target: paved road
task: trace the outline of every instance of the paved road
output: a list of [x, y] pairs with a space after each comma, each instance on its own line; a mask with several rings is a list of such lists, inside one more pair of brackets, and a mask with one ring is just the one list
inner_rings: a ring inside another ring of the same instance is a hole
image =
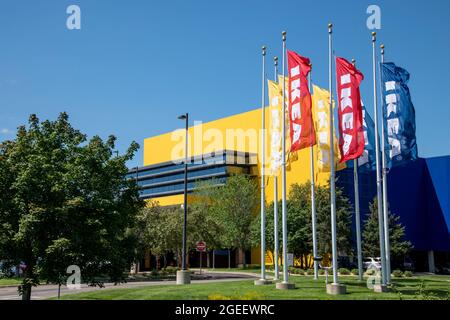
[[[122, 288], [135, 288], [144, 286], [165, 285], [171, 285], [175, 284], [175, 281], [152, 281], [150, 282], [132, 282], [116, 285], [109, 283], [105, 283], [105, 288], [91, 287], [83, 284], [79, 290], [70, 290], [65, 286], [61, 286], [61, 295], [79, 293], [100, 290], [104, 290]], [[239, 273], [218, 273], [214, 272], [205, 274], [210, 278], [203, 280], [193, 280], [192, 283], [207, 283], [222, 282], [239, 281], [252, 279], [256, 278], [251, 274]], [[41, 285], [32, 289], [32, 300], [41, 300], [58, 296], [58, 285]], [[0, 300], [20, 300], [21, 298], [17, 292], [17, 287], [0, 287]]]

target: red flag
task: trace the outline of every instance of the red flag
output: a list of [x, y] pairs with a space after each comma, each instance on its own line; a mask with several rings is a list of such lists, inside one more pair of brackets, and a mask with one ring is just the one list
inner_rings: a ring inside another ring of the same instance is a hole
[[315, 145], [316, 141], [311, 109], [312, 105], [311, 99], [311, 95], [309, 90], [307, 77], [311, 69], [310, 62], [308, 58], [303, 57], [292, 51], [287, 50], [288, 59], [289, 81], [289, 103], [288, 107], [289, 113], [290, 126], [291, 152], [293, 152]]
[[340, 134], [339, 143], [341, 154], [341, 163], [358, 158], [364, 153], [364, 134], [361, 99], [359, 87], [364, 77], [362, 73], [356, 69], [354, 65], [346, 60], [338, 57], [336, 60], [337, 86], [339, 101], [338, 115], [339, 117], [339, 132]]

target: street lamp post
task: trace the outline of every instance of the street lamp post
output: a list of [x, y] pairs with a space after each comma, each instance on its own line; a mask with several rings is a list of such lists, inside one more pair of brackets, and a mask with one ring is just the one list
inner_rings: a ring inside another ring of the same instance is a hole
[[185, 150], [184, 173], [184, 203], [183, 205], [184, 213], [182, 241], [182, 270], [177, 271], [177, 284], [190, 284], [190, 271], [187, 270], [186, 261], [186, 257], [187, 249], [186, 251], [187, 227], [187, 183], [188, 161], [188, 131], [189, 115], [187, 112], [186, 114], [179, 116], [178, 119], [185, 120], [185, 130], [186, 134], [185, 139]]

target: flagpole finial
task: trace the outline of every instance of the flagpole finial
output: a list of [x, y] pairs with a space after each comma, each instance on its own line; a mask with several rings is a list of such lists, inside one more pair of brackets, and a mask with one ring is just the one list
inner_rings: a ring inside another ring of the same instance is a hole
[[278, 58], [276, 55], [274, 58], [274, 65], [277, 66], [278, 66]]
[[286, 36], [287, 32], [286, 31], [282, 31], [282, 40], [285, 41], [286, 41]]
[[372, 42], [376, 42], [376, 37], [377, 33], [376, 32], [372, 32]]
[[353, 66], [357, 65], [356, 64], [356, 59], [353, 58], [351, 62], [352, 62]]
[[329, 33], [332, 33], [333, 24], [331, 23], [328, 24], [328, 29]]
[[385, 51], [385, 45], [383, 44], [380, 46], [381, 50], [381, 54], [384, 55]]
[[266, 54], [266, 48], [267, 50], [266, 46], [262, 46], [262, 55], [265, 56]]

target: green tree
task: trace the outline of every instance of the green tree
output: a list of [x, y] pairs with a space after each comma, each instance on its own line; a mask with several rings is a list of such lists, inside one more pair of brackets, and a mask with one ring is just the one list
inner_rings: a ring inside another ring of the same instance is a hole
[[189, 211], [192, 217], [191, 222], [196, 226], [194, 233], [198, 240], [201, 240], [206, 242], [208, 249], [219, 249], [223, 247], [223, 237], [220, 236], [223, 234], [224, 228], [222, 221], [220, 221], [220, 217], [217, 213], [218, 208], [217, 203], [219, 196], [220, 188], [217, 187], [217, 181], [214, 179], [210, 180], [202, 181], [197, 181], [195, 190], [190, 197], [191, 200], [189, 204]]
[[62, 283], [66, 278], [66, 270], [69, 265], [76, 265], [80, 267], [82, 280], [93, 285], [103, 285], [98, 276], [107, 276], [114, 282], [121, 282], [135, 257], [135, 239], [130, 231], [135, 221], [135, 216], [142, 205], [135, 182], [124, 178], [127, 173], [126, 161], [131, 160], [138, 146], [134, 141], [123, 156], [113, 156], [116, 138], [112, 135], [104, 142], [98, 135], [88, 141], [85, 135], [71, 126], [66, 113], [61, 113], [57, 120], [40, 122], [34, 114], [29, 117], [29, 125], [20, 127], [14, 140], [4, 142], [0, 144], [0, 260], [6, 261], [11, 265], [16, 265], [22, 262], [26, 265], [23, 281], [19, 289], [23, 299], [30, 299], [32, 286], [37, 285], [41, 279], [56, 283]]
[[[303, 184], [292, 184], [287, 203], [288, 245], [289, 251], [293, 253], [298, 258], [304, 258], [308, 255], [312, 255], [312, 239], [311, 196], [310, 181]], [[330, 195], [329, 188], [325, 186], [316, 186], [316, 204], [318, 251], [320, 255], [330, 254], [331, 250], [331, 229], [330, 206]], [[337, 215], [337, 238], [339, 253], [342, 255], [351, 253], [351, 205], [349, 201], [343, 194], [341, 189], [337, 188], [336, 193]], [[268, 250], [273, 250], [274, 244], [274, 204], [272, 203], [266, 208], [266, 242]], [[252, 229], [252, 245], [257, 246], [260, 242], [260, 216]], [[278, 226], [280, 243], [282, 238], [282, 202], [279, 200], [278, 207]], [[303, 264], [306, 259], [300, 259], [303, 268], [309, 266]], [[281, 255], [281, 244], [279, 245]]]
[[[332, 249], [330, 203], [330, 190], [328, 186], [319, 186], [316, 190], [317, 225], [318, 253], [322, 255], [330, 254]], [[351, 230], [352, 220], [352, 211], [353, 211], [351, 203], [347, 197], [346, 198], [341, 188], [336, 187], [336, 220], [337, 240], [338, 254], [343, 256], [352, 254]]]
[[[251, 230], [260, 205], [259, 189], [256, 181], [249, 176], [244, 174], [236, 174], [229, 177], [224, 185], [217, 188], [217, 192], [215, 192], [214, 211], [217, 220], [223, 228], [223, 233], [221, 239], [223, 245], [229, 248], [236, 248], [243, 251], [250, 249], [252, 243]], [[243, 264], [245, 268], [247, 262], [244, 254]]]
[[164, 266], [166, 261], [166, 256], [168, 249], [168, 244], [171, 236], [168, 232], [167, 227], [167, 215], [164, 209], [160, 206], [158, 202], [153, 201], [149, 201], [146, 206], [139, 213], [137, 217], [137, 222], [134, 231], [138, 240], [138, 250], [140, 256], [143, 256], [149, 249], [152, 254], [156, 256], [157, 266], [158, 270], [160, 266], [160, 258], [164, 256]]
[[[370, 213], [367, 216], [363, 232], [363, 252], [366, 257], [379, 257], [380, 253], [378, 209], [377, 199], [375, 198], [373, 202], [369, 206]], [[399, 217], [393, 214], [389, 211], [389, 235], [391, 251], [391, 257], [393, 260], [402, 258], [410, 252], [413, 247], [411, 242], [405, 240], [405, 227], [399, 222]]]

